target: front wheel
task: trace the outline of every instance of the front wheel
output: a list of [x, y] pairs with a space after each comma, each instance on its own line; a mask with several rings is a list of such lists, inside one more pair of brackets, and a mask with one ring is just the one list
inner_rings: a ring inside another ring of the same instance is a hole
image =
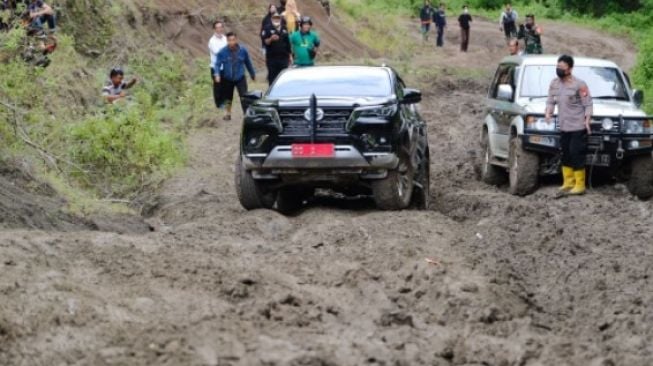
[[509, 192], [514, 195], [523, 196], [529, 195], [537, 189], [539, 174], [539, 156], [535, 153], [524, 150], [521, 137], [514, 136], [510, 138], [509, 157]]
[[397, 169], [389, 171], [387, 177], [381, 180], [372, 181], [372, 188], [374, 199], [378, 207], [383, 210], [397, 210], [406, 209], [410, 204], [413, 191], [413, 172], [408, 163], [402, 161]]
[[634, 195], [643, 200], [650, 199], [653, 195], [653, 159], [650, 155], [635, 157], [631, 162], [631, 177], [627, 184], [628, 190]]
[[484, 132], [481, 144], [482, 150], [481, 173], [481, 179], [484, 183], [497, 186], [505, 183], [506, 179], [506, 175], [505, 171], [501, 168], [492, 164], [492, 157], [493, 159], [488, 133]]
[[268, 190], [259, 182], [254, 179], [249, 171], [246, 170], [241, 156], [239, 154], [235, 169], [235, 184], [238, 198], [241, 204], [246, 210], [263, 209], [269, 209], [273, 207], [276, 197], [275, 192]]

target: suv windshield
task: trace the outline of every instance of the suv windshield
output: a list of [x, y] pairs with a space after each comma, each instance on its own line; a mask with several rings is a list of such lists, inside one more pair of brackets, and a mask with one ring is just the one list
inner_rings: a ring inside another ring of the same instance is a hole
[[275, 99], [282, 98], [305, 97], [314, 94], [318, 97], [383, 97], [391, 95], [391, 82], [390, 75], [387, 70], [380, 68], [364, 68], [360, 67], [354, 68], [311, 68], [288, 70], [276, 80], [268, 94], [269, 98]]
[[[573, 70], [573, 75], [578, 78], [586, 82], [594, 99], [611, 99], [625, 101], [629, 101], [627, 89], [618, 69], [606, 67], [596, 67], [576, 66]], [[552, 79], [556, 78], [556, 66], [526, 66], [522, 83], [521, 96], [533, 98], [543, 98], [547, 97], [550, 84]]]

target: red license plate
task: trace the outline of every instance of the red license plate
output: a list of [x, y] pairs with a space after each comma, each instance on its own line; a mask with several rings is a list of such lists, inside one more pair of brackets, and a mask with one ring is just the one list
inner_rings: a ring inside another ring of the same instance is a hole
[[335, 148], [334, 144], [292, 144], [292, 157], [297, 158], [331, 158], [335, 156]]

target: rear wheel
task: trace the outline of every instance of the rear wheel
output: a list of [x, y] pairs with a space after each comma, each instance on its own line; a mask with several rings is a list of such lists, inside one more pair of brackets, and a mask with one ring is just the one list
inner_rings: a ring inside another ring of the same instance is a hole
[[523, 196], [529, 195], [537, 189], [539, 174], [539, 158], [537, 154], [524, 150], [522, 144], [522, 140], [517, 135], [510, 138], [509, 161], [509, 192], [514, 195]]
[[489, 136], [487, 132], [485, 132], [482, 139], [481, 144], [482, 149], [481, 174], [481, 180], [485, 183], [491, 185], [500, 185], [506, 182], [506, 172], [501, 168], [497, 166], [492, 164], [492, 158], [493, 158], [489, 140]]
[[262, 208], [269, 209], [273, 207], [276, 197], [275, 192], [266, 189], [264, 185], [254, 179], [249, 171], [245, 169], [244, 164], [242, 160], [242, 156], [239, 155], [236, 165], [235, 184], [238, 198], [242, 206], [247, 210], [262, 209]]
[[418, 173], [415, 178], [415, 180], [421, 187], [415, 185], [412, 199], [414, 207], [421, 210], [425, 210], [429, 208], [430, 204], [430, 158], [429, 151], [427, 150], [419, 168]]
[[374, 199], [379, 208], [385, 210], [399, 210], [407, 208], [410, 204], [413, 191], [413, 172], [408, 163], [402, 160], [397, 169], [389, 171], [387, 177], [381, 180], [372, 181], [372, 187]]
[[644, 156], [636, 157], [631, 161], [631, 177], [627, 184], [629, 191], [634, 195], [641, 199], [646, 200], [653, 197], [653, 158], [648, 155]]

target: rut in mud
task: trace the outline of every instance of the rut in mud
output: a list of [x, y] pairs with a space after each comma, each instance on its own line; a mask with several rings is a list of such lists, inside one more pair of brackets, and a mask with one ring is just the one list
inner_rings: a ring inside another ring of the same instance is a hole
[[[415, 67], [433, 65], [446, 68], [437, 78], [418, 81], [426, 86], [422, 113], [429, 122], [434, 209], [428, 211], [378, 212], [370, 200], [319, 199], [296, 217], [285, 217], [271, 211], [242, 211], [233, 188], [233, 166], [237, 153], [238, 124], [219, 122], [192, 135], [190, 165], [164, 186], [148, 220], [155, 232], [145, 235], [79, 231], [69, 232], [0, 231], [0, 364], [239, 365], [644, 365], [653, 364], [653, 285], [651, 281], [652, 202], [639, 202], [618, 185], [604, 185], [579, 198], [557, 201], [550, 198], [556, 187], [550, 183], [528, 198], [511, 197], [503, 188], [489, 187], [477, 181], [475, 163], [485, 81], [462, 76], [448, 66], [474, 67], [490, 74], [504, 51], [493, 23], [477, 22], [470, 55], [460, 55], [453, 44], [457, 36], [453, 31], [443, 55], [428, 52], [416, 57]], [[625, 64], [633, 60], [632, 47], [609, 38], [592, 56], [615, 57]], [[550, 46], [571, 33], [579, 43], [597, 36], [595, 32], [568, 27], [547, 33]]]

